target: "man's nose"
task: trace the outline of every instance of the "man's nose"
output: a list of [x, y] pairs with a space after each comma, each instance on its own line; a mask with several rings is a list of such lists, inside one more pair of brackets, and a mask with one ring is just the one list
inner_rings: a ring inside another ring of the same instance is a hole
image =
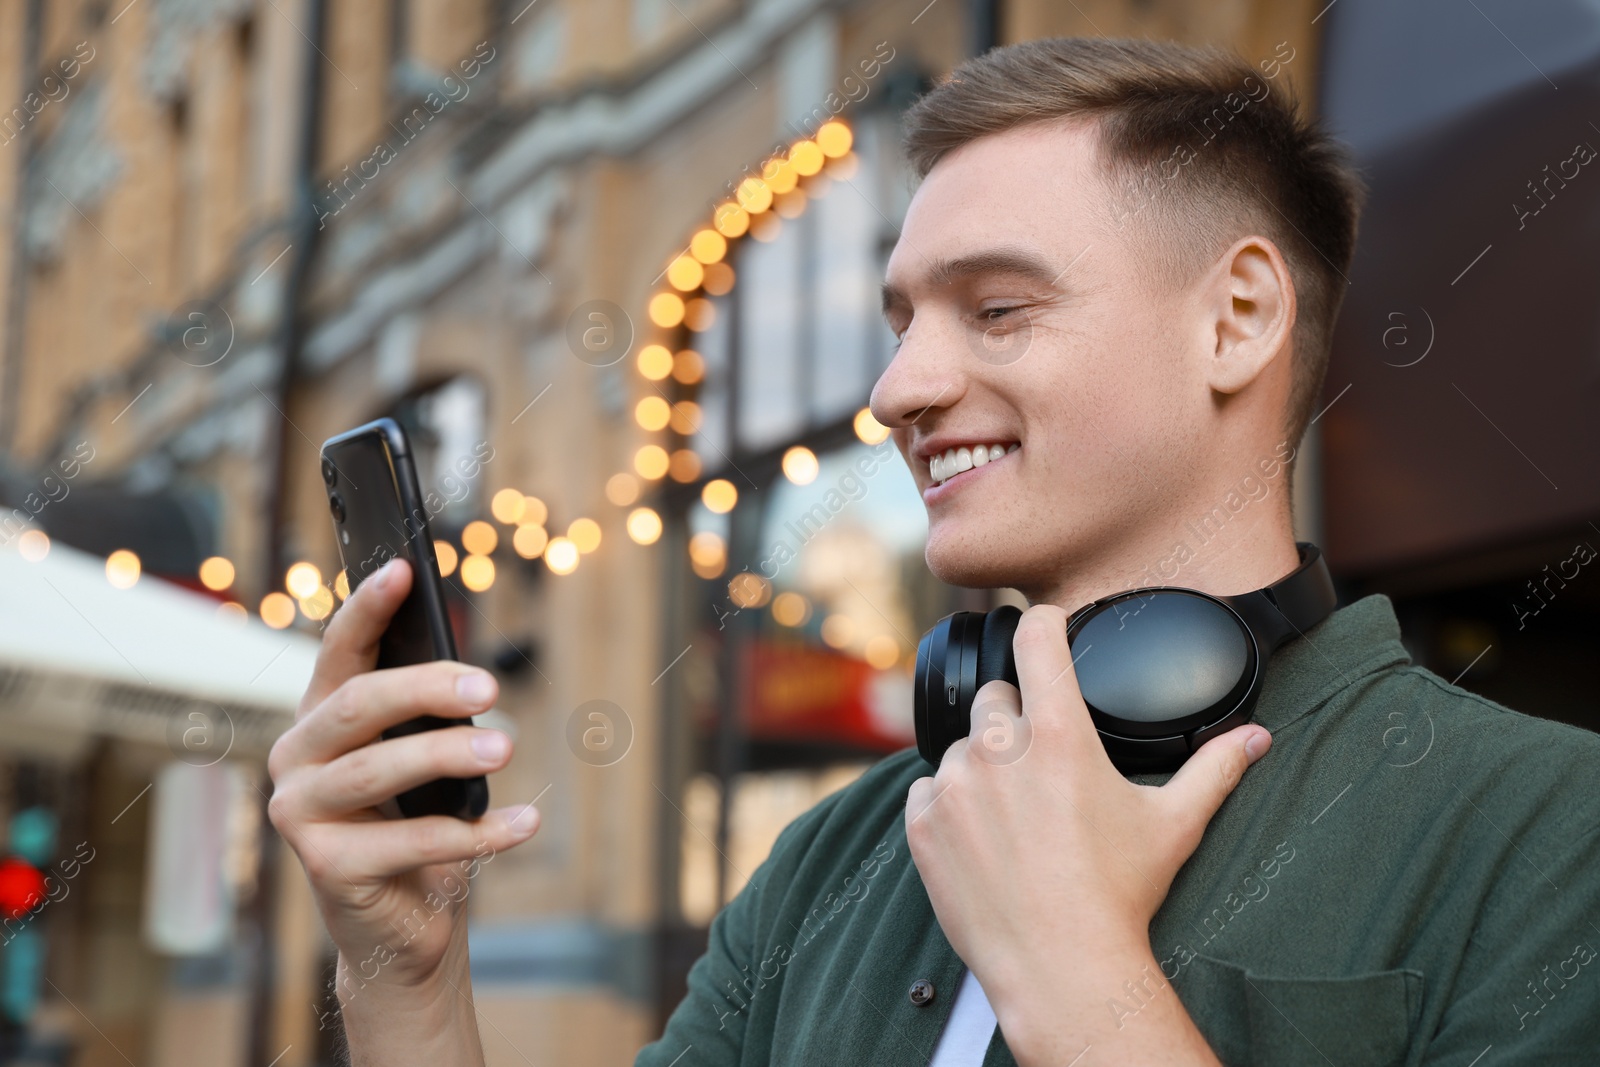
[[907, 331], [897, 352], [876, 383], [869, 402], [873, 417], [891, 429], [907, 427], [921, 419], [927, 412], [950, 407], [965, 393], [966, 375], [949, 337], [941, 342], [936, 332], [929, 330], [919, 337], [914, 326]]

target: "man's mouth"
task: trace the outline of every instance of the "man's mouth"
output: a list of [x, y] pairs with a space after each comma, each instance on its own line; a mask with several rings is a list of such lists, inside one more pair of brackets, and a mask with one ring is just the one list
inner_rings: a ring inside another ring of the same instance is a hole
[[999, 459], [1021, 447], [1017, 442], [1007, 444], [999, 443], [987, 445], [974, 445], [948, 449], [943, 453], [929, 457], [929, 473], [932, 484], [937, 486], [960, 474]]

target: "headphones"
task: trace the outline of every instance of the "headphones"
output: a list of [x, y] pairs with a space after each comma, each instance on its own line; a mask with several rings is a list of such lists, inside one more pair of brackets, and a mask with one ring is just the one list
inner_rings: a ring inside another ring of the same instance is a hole
[[[1325, 560], [1315, 544], [1298, 543], [1301, 565], [1274, 585], [1247, 594], [1220, 597], [1181, 587], [1146, 587], [1097, 600], [1071, 615], [1066, 630], [1081, 694], [1111, 762], [1122, 774], [1172, 772], [1209, 739], [1250, 721], [1263, 684], [1266, 661], [1279, 647], [1325, 619], [1338, 602]], [[919, 753], [936, 767], [950, 745], [968, 736], [974, 697], [981, 685], [998, 678], [1018, 684], [1012, 642], [1022, 612], [1012, 605], [986, 612], [957, 612], [941, 620], [919, 641], [914, 692], [915, 724]]]

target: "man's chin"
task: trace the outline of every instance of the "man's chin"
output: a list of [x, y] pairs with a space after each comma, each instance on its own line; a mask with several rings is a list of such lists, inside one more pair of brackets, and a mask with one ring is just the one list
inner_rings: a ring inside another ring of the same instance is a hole
[[1018, 569], [1011, 561], [991, 555], [982, 559], [983, 552], [977, 549], [963, 550], [939, 550], [930, 543], [925, 558], [929, 569], [938, 580], [949, 585], [968, 588], [1004, 588], [1016, 586], [1018, 579]]

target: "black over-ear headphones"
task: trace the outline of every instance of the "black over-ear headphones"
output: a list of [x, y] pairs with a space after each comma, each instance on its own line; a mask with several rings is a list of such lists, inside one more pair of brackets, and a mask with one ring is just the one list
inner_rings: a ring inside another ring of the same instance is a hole
[[[1337, 604], [1326, 562], [1316, 545], [1299, 543], [1301, 566], [1272, 586], [1242, 595], [1219, 597], [1180, 587], [1147, 587], [1100, 599], [1073, 614], [1066, 629], [1080, 691], [1110, 759], [1123, 774], [1175, 771], [1204, 742], [1250, 720], [1263, 684], [1265, 664], [1273, 651], [1326, 618]], [[1012, 640], [1022, 613], [1012, 605], [985, 613], [959, 612], [942, 619], [919, 643], [914, 694], [915, 722], [919, 752], [936, 767], [949, 746], [968, 735], [974, 694], [986, 682], [1000, 678], [1017, 685]]]

